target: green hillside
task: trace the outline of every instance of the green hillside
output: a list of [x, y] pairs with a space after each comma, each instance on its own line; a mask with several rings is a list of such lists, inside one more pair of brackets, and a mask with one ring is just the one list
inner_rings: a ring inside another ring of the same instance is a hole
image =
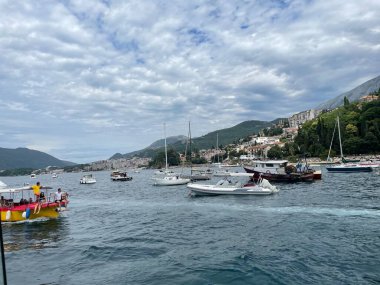
[[219, 147], [222, 146], [237, 142], [239, 139], [244, 138], [254, 133], [257, 134], [260, 130], [271, 126], [272, 124], [271, 122], [261, 121], [251, 120], [253, 121], [246, 121], [239, 124], [230, 128], [215, 131], [208, 134], [204, 136], [192, 139], [193, 147], [199, 149], [208, 149], [217, 147], [216, 145], [217, 135], [218, 137]]
[[[192, 138], [192, 149], [197, 150], [215, 148], [218, 134], [219, 147], [233, 143], [254, 133], [257, 134], [261, 130], [272, 125], [281, 119], [277, 119], [271, 122], [252, 120], [243, 122], [233, 127], [219, 130], [209, 133], [201, 137]], [[164, 145], [162, 140], [160, 140], [155, 142], [145, 149], [125, 154], [118, 153], [112, 156], [110, 159], [125, 158], [130, 158], [134, 156], [143, 157], [154, 157], [156, 153], [163, 150]], [[185, 151], [186, 141], [183, 136], [177, 136], [173, 143], [168, 143], [168, 148], [181, 152]]]
[[[319, 156], [325, 159], [327, 155], [333, 134], [336, 119], [339, 115], [343, 149], [343, 153], [348, 155], [357, 154], [365, 154], [378, 153], [380, 150], [380, 99], [367, 103], [357, 103], [349, 104], [348, 99], [344, 106], [327, 113], [322, 114], [316, 119], [305, 123], [295, 139], [295, 143], [299, 146], [300, 150], [312, 156]], [[337, 133], [335, 133], [332, 145], [332, 155], [339, 154], [339, 142]], [[375, 96], [380, 96], [380, 91], [374, 93]]]
[[74, 163], [60, 160], [48, 154], [38, 151], [25, 148], [7, 149], [9, 148], [0, 148], [0, 170], [4, 170], [20, 168], [30, 168], [37, 169], [44, 168], [48, 166], [53, 166], [62, 167], [70, 165], [74, 165]]

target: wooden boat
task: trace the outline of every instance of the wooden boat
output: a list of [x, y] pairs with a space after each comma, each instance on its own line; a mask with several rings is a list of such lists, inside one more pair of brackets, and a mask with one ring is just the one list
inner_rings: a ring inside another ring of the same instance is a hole
[[247, 173], [251, 173], [254, 174], [252, 178], [256, 181], [261, 177], [268, 180], [268, 181], [277, 182], [312, 182], [314, 179], [314, 172], [302, 173], [295, 173], [297, 172], [280, 174], [277, 173], [263, 172], [256, 171], [252, 169], [247, 167], [243, 167]]
[[[45, 200], [41, 203], [41, 208], [38, 214], [33, 213], [35, 207], [37, 207], [38, 203], [34, 201], [32, 197], [34, 197], [33, 190], [29, 185], [25, 187], [15, 188], [8, 188], [0, 189], [1, 197], [0, 201], [0, 205], [1, 221], [8, 222], [17, 222], [40, 218], [55, 218], [59, 217], [59, 203], [54, 201], [54, 193], [48, 193], [50, 187], [41, 187], [41, 189], [45, 195]], [[61, 207], [66, 207], [68, 201], [61, 202]]]
[[253, 167], [243, 167], [246, 172], [254, 174], [252, 179], [257, 180], [260, 176], [263, 178], [273, 182], [310, 182], [316, 179], [321, 179], [321, 172], [314, 173], [316, 171], [309, 169], [307, 165], [298, 164], [297, 167], [289, 165], [287, 160], [257, 160], [253, 162]]
[[128, 176], [127, 172], [115, 171], [114, 170], [111, 174], [111, 180], [114, 181], [129, 181], [133, 179], [131, 176]]

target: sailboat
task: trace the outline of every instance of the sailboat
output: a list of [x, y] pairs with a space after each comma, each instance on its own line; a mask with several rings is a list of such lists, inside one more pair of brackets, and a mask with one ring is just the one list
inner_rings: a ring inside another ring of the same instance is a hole
[[153, 185], [156, 186], [167, 186], [182, 185], [186, 184], [190, 182], [190, 178], [184, 178], [177, 174], [175, 174], [169, 173], [168, 166], [167, 148], [166, 135], [166, 124], [164, 124], [164, 133], [165, 153], [165, 170], [164, 175], [166, 176], [160, 177], [156, 177], [152, 178], [154, 181]]
[[[193, 169], [192, 162], [192, 148], [191, 143], [192, 145], [191, 138], [191, 130], [190, 123], [189, 121], [188, 140], [189, 145], [190, 169], [190, 175], [186, 176], [182, 176], [185, 178], [189, 178], [191, 181], [210, 180], [211, 178], [211, 173], [203, 170], [197, 170]], [[187, 146], [186, 144], [185, 157], [187, 154]]]
[[[339, 142], [340, 146], [340, 151], [341, 159], [342, 163], [338, 165], [334, 165], [325, 168], [330, 172], [371, 172], [372, 168], [369, 166], [351, 163], [347, 163], [343, 155], [342, 145], [340, 127], [339, 116], [337, 116], [336, 123], [335, 127], [338, 127]], [[328, 156], [328, 160], [330, 157], [330, 153], [332, 144], [331, 140], [330, 148]], [[335, 132], [336, 131], [334, 127], [333, 137]]]

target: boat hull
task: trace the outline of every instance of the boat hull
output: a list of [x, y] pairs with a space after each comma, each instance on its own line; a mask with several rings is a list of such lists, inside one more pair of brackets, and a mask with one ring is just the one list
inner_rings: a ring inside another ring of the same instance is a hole
[[[37, 214], [33, 214], [34, 209], [37, 204], [33, 203], [34, 204], [16, 206], [12, 207], [1, 207], [0, 209], [1, 217], [1, 221], [8, 222], [17, 222], [24, 221], [29, 219], [30, 220], [40, 218], [58, 218], [59, 216], [58, 207], [58, 203], [53, 203], [43, 204], [39, 213]], [[27, 219], [23, 217], [23, 213], [29, 208], [30, 210], [30, 217]], [[10, 216], [8, 220], [7, 218], [7, 214], [8, 210], [10, 211]]]
[[132, 180], [132, 177], [112, 177], [112, 179], [111, 177], [112, 181], [128, 181]]
[[330, 172], [344, 173], [361, 172], [369, 172], [373, 171], [372, 167], [368, 166], [359, 166], [361, 167], [355, 166], [350, 167], [346, 166], [336, 166], [334, 167], [326, 167], [326, 169]]
[[269, 195], [274, 193], [272, 190], [260, 187], [261, 186], [239, 187], [220, 187], [213, 185], [209, 185], [193, 184], [191, 183], [186, 186], [191, 190], [192, 195], [196, 196], [215, 195]]
[[184, 178], [167, 177], [163, 178], [154, 178], [154, 182], [153, 185], [156, 186], [169, 186], [184, 185], [190, 182], [190, 179]]
[[298, 182], [312, 182], [314, 179], [314, 172], [302, 173], [280, 174], [273, 173], [267, 172], [261, 172], [245, 167], [244, 168], [247, 173], [253, 173], [253, 178], [256, 182], [260, 177], [262, 178], [272, 182], [285, 182], [289, 183]]

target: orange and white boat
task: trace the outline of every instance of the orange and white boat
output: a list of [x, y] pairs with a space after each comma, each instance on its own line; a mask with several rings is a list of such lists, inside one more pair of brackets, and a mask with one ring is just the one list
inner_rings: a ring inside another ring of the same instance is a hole
[[[34, 209], [39, 205], [34, 199], [33, 189], [29, 186], [24, 187], [16, 188], [4, 188], [0, 189], [1, 198], [0, 199], [0, 206], [1, 222], [17, 222], [40, 218], [58, 218], [60, 213], [59, 208], [59, 203], [55, 202], [54, 198], [55, 196], [54, 192], [49, 194], [50, 187], [41, 187], [41, 192], [45, 194], [45, 199], [41, 203], [41, 208], [39, 212], [34, 214]], [[63, 201], [61, 204], [61, 208], [67, 205], [68, 201]]]

